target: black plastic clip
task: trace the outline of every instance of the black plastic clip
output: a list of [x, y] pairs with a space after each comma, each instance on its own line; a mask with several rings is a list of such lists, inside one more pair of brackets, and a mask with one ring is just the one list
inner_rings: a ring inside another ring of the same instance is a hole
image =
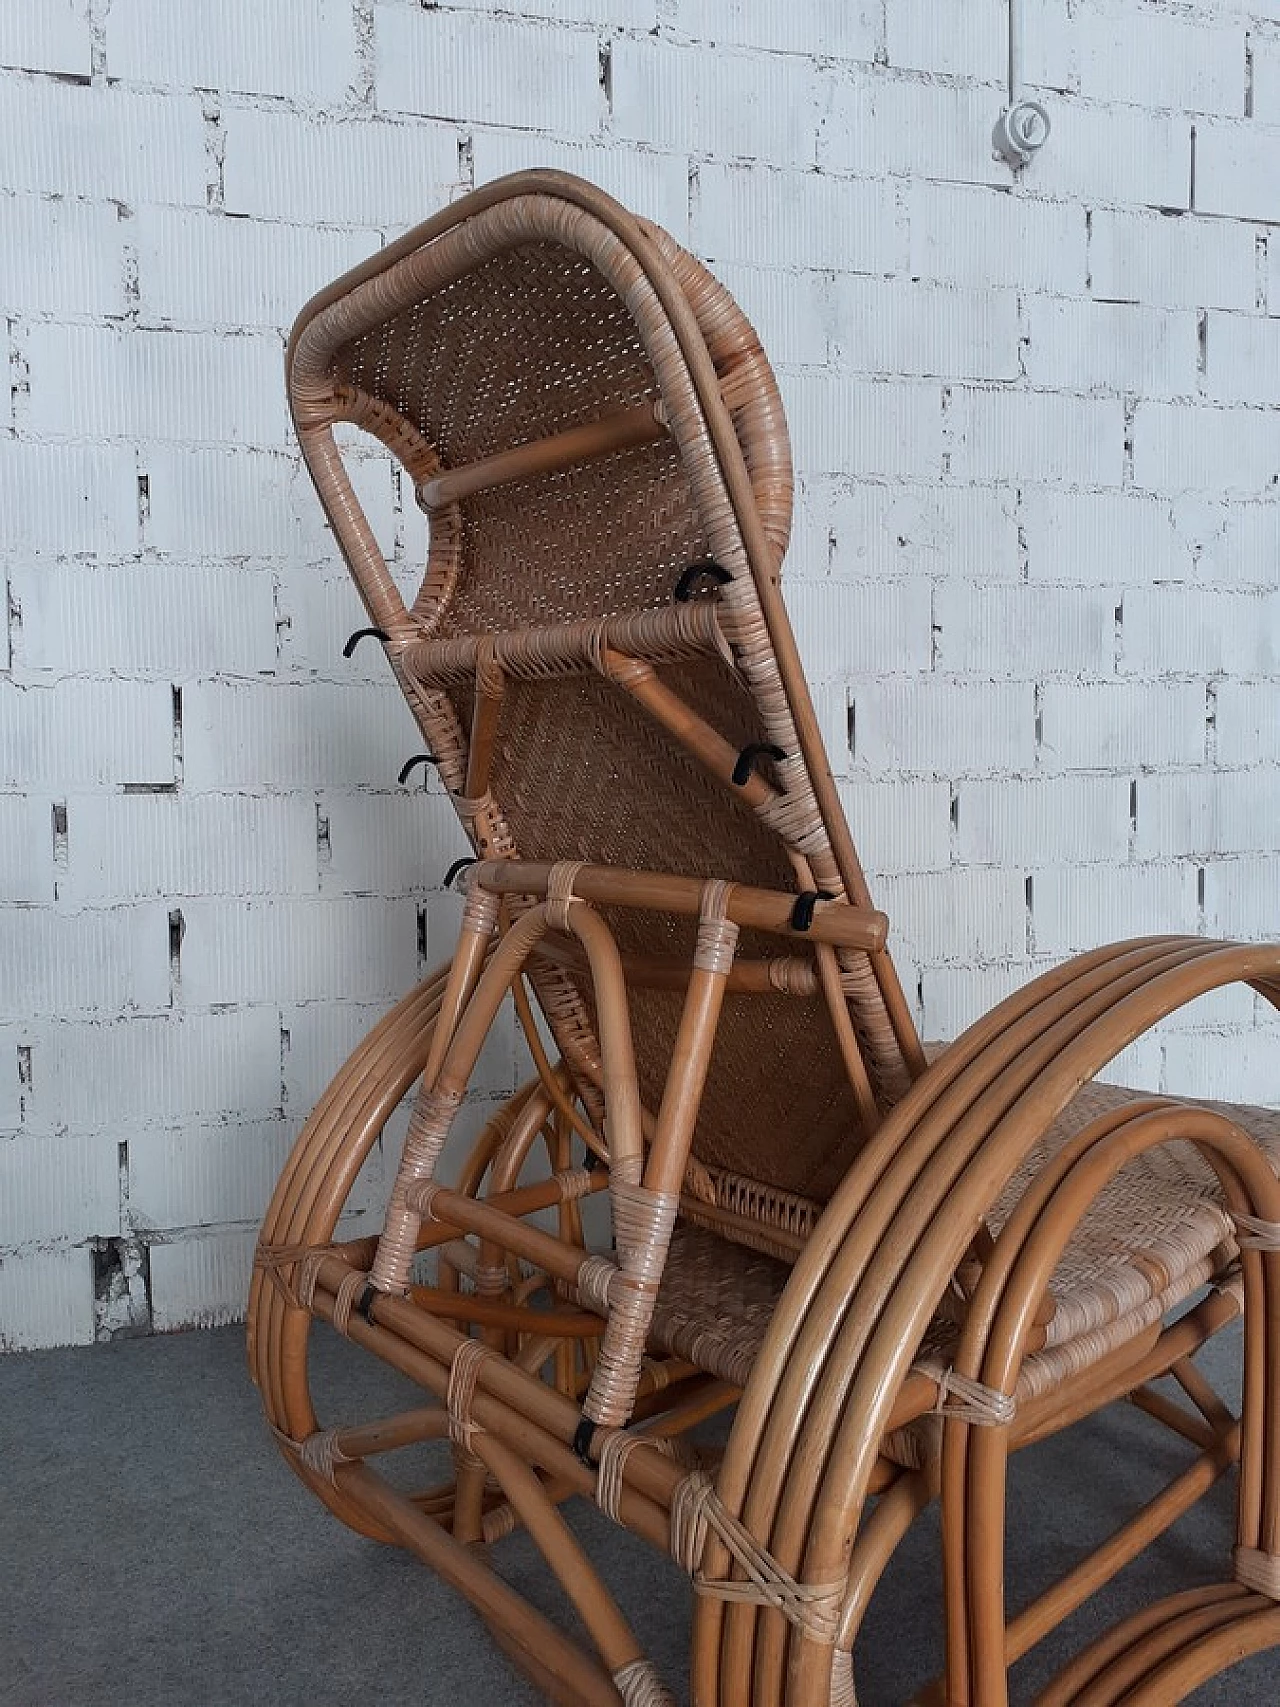
[[791, 929], [800, 932], [807, 932], [811, 927], [817, 902], [821, 900], [832, 900], [836, 898], [833, 893], [823, 890], [804, 891], [797, 897], [791, 915]]
[[350, 659], [362, 639], [369, 638], [377, 638], [384, 646], [389, 643], [390, 636], [379, 627], [365, 627], [354, 631], [343, 646], [342, 655], [344, 659]]
[[673, 596], [676, 602], [687, 602], [691, 600], [697, 584], [703, 578], [709, 578], [721, 585], [729, 584], [734, 578], [731, 573], [713, 560], [690, 565], [682, 571], [675, 585]]
[[356, 1306], [357, 1312], [369, 1324], [373, 1326], [372, 1307], [379, 1294], [378, 1289], [374, 1287], [372, 1283], [366, 1283]]
[[460, 872], [478, 862], [474, 856], [464, 856], [454, 861], [449, 867], [442, 880], [442, 888], [449, 890]]
[[431, 753], [422, 753], [410, 758], [400, 769], [397, 780], [402, 785], [406, 783], [408, 777], [417, 766], [430, 764], [438, 765], [439, 761]]
[[597, 1427], [596, 1423], [586, 1416], [581, 1416], [572, 1441], [572, 1449], [576, 1457], [585, 1465], [594, 1468], [589, 1451]]
[[752, 743], [741, 749], [731, 774], [731, 779], [734, 785], [740, 787], [747, 783], [752, 773], [754, 760], [761, 755], [765, 755], [777, 761], [785, 761], [786, 755], [782, 749], [770, 743]]

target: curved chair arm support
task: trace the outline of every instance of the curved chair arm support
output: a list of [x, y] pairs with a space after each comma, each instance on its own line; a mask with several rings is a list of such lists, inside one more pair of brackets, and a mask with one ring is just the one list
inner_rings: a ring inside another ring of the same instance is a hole
[[[825, 1211], [779, 1303], [735, 1422], [718, 1483], [720, 1497], [785, 1566], [806, 1580], [828, 1580], [847, 1558], [886, 1424], [925, 1329], [970, 1241], [1007, 1182], [1077, 1090], [1138, 1036], [1175, 1009], [1221, 985], [1244, 980], [1280, 1006], [1280, 948], [1172, 937], [1135, 939], [1079, 957], [1036, 981], [985, 1016], [930, 1066], [866, 1145]], [[788, 1679], [788, 1700], [804, 1700], [824, 1686], [831, 1653], [756, 1616], [755, 1609], [704, 1603], [697, 1608], [694, 1645], [695, 1690], [728, 1702], [754, 1666]], [[703, 1569], [716, 1575], [730, 1566], [714, 1545]]]
[[[1076, 1228], [1103, 1190], [1127, 1164], [1151, 1149], [1180, 1140], [1194, 1144], [1217, 1176], [1231, 1214], [1280, 1221], [1280, 1185], [1264, 1152], [1245, 1130], [1215, 1111], [1162, 1099], [1145, 1099], [1110, 1112], [1079, 1133], [1032, 1182], [999, 1237], [973, 1297], [954, 1362], [956, 1372], [1009, 1395], [1015, 1391], [1039, 1299]], [[944, 1430], [943, 1481], [951, 1510], [969, 1514], [949, 1527], [946, 1539], [953, 1593], [948, 1626], [963, 1634], [950, 1660], [974, 1700], [997, 1703], [1005, 1699], [1006, 1635], [1004, 1597], [991, 1589], [999, 1577], [991, 1552], [1001, 1546], [1002, 1516], [992, 1528], [992, 1513], [1003, 1511], [1008, 1432], [948, 1423]], [[1280, 1327], [1280, 1253], [1245, 1249], [1240, 1253], [1245, 1285], [1246, 1359], [1238, 1546], [1274, 1556], [1280, 1541], [1280, 1479], [1266, 1470], [1274, 1461], [1275, 1404], [1268, 1402], [1268, 1366]], [[977, 1558], [977, 1535], [982, 1534], [982, 1559]]]

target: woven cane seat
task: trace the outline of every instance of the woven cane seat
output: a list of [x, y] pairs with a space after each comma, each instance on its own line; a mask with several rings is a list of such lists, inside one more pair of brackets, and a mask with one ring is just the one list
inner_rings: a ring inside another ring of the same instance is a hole
[[[1227, 1275], [1238, 1253], [1232, 1224], [1223, 1205], [1215, 1176], [1191, 1145], [1177, 1142], [1142, 1154], [1105, 1188], [1078, 1226], [1051, 1283], [1055, 1304], [1043, 1347], [1024, 1360], [1016, 1395], [1020, 1402], [1047, 1395], [1159, 1320], [1209, 1282]], [[743, 1386], [750, 1374], [774, 1308], [791, 1270], [784, 1262], [728, 1243], [699, 1228], [681, 1225], [675, 1233], [653, 1322], [652, 1342], [657, 1348], [695, 1363], [720, 1378]], [[1081, 1090], [1010, 1181], [988, 1222], [997, 1235], [1030, 1181], [1057, 1149], [1093, 1120], [1143, 1093], [1096, 1083]], [[1280, 1173], [1280, 1111], [1180, 1098], [1224, 1115], [1251, 1132]], [[937, 1317], [917, 1353], [919, 1365], [935, 1374], [945, 1369], [958, 1332], [952, 1321]], [[914, 1445], [898, 1440], [899, 1452], [915, 1461]]]

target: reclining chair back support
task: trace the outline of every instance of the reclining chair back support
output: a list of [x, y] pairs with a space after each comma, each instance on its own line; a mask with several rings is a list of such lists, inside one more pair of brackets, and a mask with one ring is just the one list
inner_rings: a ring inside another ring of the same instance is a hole
[[[797, 924], [832, 907], [818, 895], [870, 907], [775, 584], [791, 521], [791, 473], [775, 381], [753, 332], [726, 292], [670, 239], [575, 180], [536, 171], [492, 185], [320, 295], [301, 316], [289, 350], [290, 399], [306, 458], [365, 603], [478, 855], [661, 872], [802, 894]], [[739, 1010], [711, 1059], [686, 1184], [715, 1226], [779, 1253], [793, 1254], [856, 1147], [920, 1066], [919, 1046], [888, 955], [746, 931], [725, 999]], [[647, 1111], [660, 1107], [694, 947], [694, 919], [603, 906], [627, 969], [640, 1095]], [[356, 499], [332, 433], [341, 420], [370, 430], [399, 457], [430, 520], [430, 557], [419, 594], [407, 610]], [[529, 975], [580, 1096], [599, 1109], [598, 1014], [581, 953], [547, 941]]]

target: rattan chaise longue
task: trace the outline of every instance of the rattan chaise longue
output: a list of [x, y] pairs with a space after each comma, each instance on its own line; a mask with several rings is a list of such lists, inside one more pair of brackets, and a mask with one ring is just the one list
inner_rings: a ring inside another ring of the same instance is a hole
[[[772, 374], [753, 331], [724, 289], [668, 236], [578, 180], [537, 171], [471, 193], [317, 296], [300, 315], [288, 350], [289, 397], [306, 461], [370, 617], [472, 844], [455, 957], [396, 1005], [344, 1067], [303, 1130], [264, 1218], [250, 1303], [249, 1360], [282, 1451], [305, 1482], [348, 1525], [413, 1551], [465, 1594], [544, 1694], [575, 1707], [674, 1701], [562, 1512], [579, 1495], [682, 1563], [695, 1587], [689, 1694], [698, 1707], [804, 1707], [854, 1701], [854, 1642], [877, 1580], [918, 1512], [941, 1498], [946, 1672], [921, 1700], [1004, 1707], [1011, 1665], [1239, 1462], [1237, 1540], [1218, 1582], [1151, 1605], [1079, 1655], [1038, 1698], [1044, 1706], [1172, 1703], [1241, 1656], [1280, 1641], [1280, 1198], [1277, 1115], [1113, 1090], [1095, 1077], [1131, 1041], [1192, 998], [1238, 980], [1280, 1001], [1280, 949], [1169, 935], [1102, 947], [1038, 979], [926, 1061], [840, 808], [777, 585], [793, 500], [787, 433]], [[1008, 1617], [1001, 1569], [1008, 1455], [1127, 1394], [1196, 1449], [1173, 1484], [1048, 1592]], [[431, 524], [425, 580], [406, 608], [362, 512], [333, 432], [341, 422], [375, 435], [401, 463]], [[399, 1415], [319, 1421], [308, 1384], [308, 1337], [318, 1321], [420, 1383], [424, 1403]], [[488, 1030], [513, 998], [538, 1072], [488, 1124], [451, 1181], [434, 1171]], [[335, 1227], [364, 1159], [408, 1093], [413, 1106], [380, 1237], [335, 1242]], [[488, 1562], [518, 1525], [576, 1607], [589, 1648], [524, 1600]], [[1205, 1339], [1244, 1315], [1243, 1414], [1233, 1416], [1189, 1359]], [[378, 1472], [380, 1453], [440, 1438], [453, 1443], [449, 1484], [410, 1496]], [[698, 1448], [689, 1432], [720, 1411], [720, 1446]]]

